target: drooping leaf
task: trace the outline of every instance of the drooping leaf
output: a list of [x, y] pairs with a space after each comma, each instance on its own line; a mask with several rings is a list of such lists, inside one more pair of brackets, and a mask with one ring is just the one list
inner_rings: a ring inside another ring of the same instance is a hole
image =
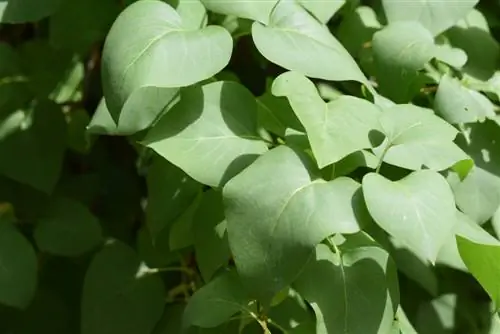
[[222, 199], [222, 194], [213, 190], [205, 192], [196, 212], [193, 221], [193, 225], [194, 243], [198, 267], [205, 281], [209, 281], [213, 274], [222, 266], [228, 263], [230, 256], [226, 227], [227, 223], [224, 214], [224, 207]]
[[86, 274], [82, 293], [81, 328], [82, 334], [150, 334], [162, 314], [164, 302], [164, 288], [160, 278], [140, 271], [141, 265], [135, 253], [130, 247], [119, 241], [111, 241], [95, 256], [90, 265]]
[[25, 309], [31, 302], [35, 293], [37, 282], [37, 260], [35, 252], [32, 246], [29, 242], [16, 228], [10, 221], [6, 221], [4, 217], [0, 217], [0, 303], [9, 306], [21, 309]]
[[189, 301], [185, 309], [183, 321], [185, 327], [192, 326], [197, 326], [205, 328], [209, 328], [218, 326], [227, 321], [234, 313], [242, 312], [247, 315], [250, 310], [248, 304], [250, 300], [235, 270], [226, 272], [215, 278], [196, 292]]
[[[399, 304], [399, 291], [398, 287], [396, 269], [388, 253], [365, 234], [358, 234], [353, 236], [348, 236], [346, 241], [340, 245], [335, 253], [323, 244], [317, 246], [315, 255], [308, 264], [294, 285], [299, 293], [310, 303], [316, 315], [317, 320], [316, 329], [317, 333], [388, 333], [392, 325], [394, 316]], [[360, 310], [369, 310], [369, 312], [360, 312]]]
[[435, 47], [432, 34], [417, 22], [397, 22], [391, 24], [374, 34], [372, 42], [376, 74], [380, 92], [385, 96], [396, 102], [404, 103], [410, 101], [420, 88], [423, 83], [417, 71], [423, 68], [425, 64], [435, 56]]
[[[225, 67], [229, 61], [232, 51], [232, 40], [230, 35], [224, 28], [212, 26], [197, 30], [193, 29], [188, 23], [184, 23], [178, 13], [169, 5], [163, 2], [155, 0], [147, 0], [137, 2], [127, 7], [119, 16], [112, 26], [105, 43], [102, 62], [103, 88], [108, 108], [115, 122], [119, 123], [121, 110], [130, 96], [139, 89], [150, 86], [176, 89], [180, 87], [187, 86], [211, 77]], [[166, 98], [165, 104], [171, 99]], [[185, 47], [179, 47], [180, 42]]]
[[410, 21], [418, 22], [436, 36], [449, 28], [469, 13], [478, 2], [478, 0], [448, 1], [432, 1], [422, 0], [411, 2], [395, 0], [383, 0], [382, 3], [389, 22]]
[[233, 82], [215, 82], [199, 87], [192, 87], [183, 91], [181, 95], [181, 101], [172, 108], [167, 114], [163, 116], [147, 135], [143, 143], [180, 168], [197, 181], [217, 188], [253, 161], [255, 157], [267, 151], [267, 146], [257, 135], [257, 109], [255, 98], [242, 86]]
[[59, 174], [61, 170], [64, 151], [66, 147], [66, 124], [62, 113], [59, 107], [50, 102], [40, 101], [26, 117], [20, 130], [13, 133], [0, 142], [0, 156], [9, 158], [0, 160], [0, 173], [17, 181], [31, 186], [42, 192], [51, 193], [59, 178]]
[[383, 132], [387, 138], [375, 151], [376, 155], [383, 158], [384, 162], [397, 166], [413, 170], [418, 170], [425, 166], [430, 169], [439, 171], [447, 168], [460, 161], [471, 159], [453, 142], [458, 132], [454, 127], [435, 115], [432, 110], [407, 104], [409, 105], [398, 105], [384, 110], [379, 120]]
[[434, 108], [445, 120], [452, 124], [463, 123], [470, 123], [479, 121], [483, 121], [488, 117], [493, 117], [495, 114], [493, 104], [484, 96], [479, 93], [461, 85], [458, 80], [446, 75], [441, 78], [434, 102]]
[[338, 81], [344, 81], [351, 80], [360, 82], [369, 86], [365, 77], [354, 60], [345, 49], [328, 30], [326, 26], [321, 24], [313, 17], [297, 2], [288, 0], [282, 0], [274, 7], [268, 26], [255, 21], [252, 27], [252, 36], [255, 44], [260, 53], [269, 60], [289, 70], [298, 72], [310, 77]]
[[90, 250], [98, 245], [102, 240], [102, 234], [101, 227], [98, 221], [87, 208], [78, 202], [65, 198], [57, 198], [51, 205], [42, 219], [37, 224], [34, 233], [35, 240], [38, 246], [42, 251], [57, 255], [66, 256], [78, 256]]
[[56, 11], [62, 1], [63, 0], [2, 0], [0, 3], [0, 21], [4, 23], [21, 23], [37, 21], [51, 14]]
[[180, 169], [167, 161], [161, 157], [155, 156], [152, 164], [149, 168], [147, 176], [148, 196], [148, 202], [146, 210], [147, 225], [154, 241], [163, 229], [169, 228], [173, 223], [177, 219], [186, 211], [199, 193], [201, 189], [201, 185], [195, 181]]
[[336, 162], [354, 152], [373, 146], [370, 137], [373, 133], [380, 128], [378, 121], [380, 110], [377, 106], [365, 100], [345, 95], [327, 103], [323, 101], [313, 83], [304, 76], [296, 72], [288, 72], [275, 79], [272, 89], [273, 94], [277, 96], [286, 96], [289, 100], [292, 107], [297, 116], [305, 127], [314, 154], [320, 168]]
[[391, 235], [400, 241], [422, 258], [434, 263], [441, 246], [445, 243], [447, 237], [451, 232], [455, 223], [455, 204], [452, 191], [443, 176], [433, 171], [424, 170], [414, 172], [399, 181], [391, 181], [378, 174], [372, 173], [366, 175], [363, 179], [363, 194], [369, 211], [376, 223]]
[[326, 237], [334, 233], [353, 233], [358, 232], [366, 214], [359, 192], [360, 185], [352, 179], [340, 178], [327, 182], [317, 178], [318, 171], [311, 166], [312, 161], [306, 156], [286, 146], [280, 146], [260, 157], [250, 166], [226, 184], [223, 191], [230, 247], [239, 273], [244, 281], [254, 294], [265, 302], [270, 300], [273, 295], [291, 283], [302, 270], [315, 246]]

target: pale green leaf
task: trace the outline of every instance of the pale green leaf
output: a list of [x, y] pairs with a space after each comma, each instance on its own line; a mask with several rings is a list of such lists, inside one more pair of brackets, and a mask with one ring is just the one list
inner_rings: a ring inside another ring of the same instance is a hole
[[269, 23], [269, 17], [272, 10], [278, 1], [279, 0], [256, 0], [252, 1], [244, 0], [230, 0], [226, 1], [216, 0], [201, 0], [207, 9], [217, 13], [229, 15], [261, 22], [265, 24]]
[[346, 0], [331, 0], [327, 1], [309, 0], [298, 0], [301, 5], [308, 10], [312, 15], [322, 23], [327, 23], [334, 15], [346, 2]]
[[92, 260], [86, 274], [83, 287], [81, 313], [81, 334], [150, 334], [163, 312], [165, 291], [160, 277], [140, 271], [143, 267], [132, 249], [122, 242], [113, 240], [108, 243]]
[[425, 166], [430, 169], [440, 171], [454, 165], [460, 161], [470, 159], [453, 141], [458, 132], [455, 128], [434, 114], [432, 110], [408, 104], [406, 105], [399, 105], [386, 109], [382, 114], [379, 121], [384, 133], [387, 137], [383, 144], [375, 150], [376, 155], [383, 158], [384, 162], [411, 170], [418, 170]]
[[445, 120], [452, 124], [463, 123], [470, 123], [479, 121], [483, 122], [485, 118], [489, 118], [495, 115], [493, 104], [484, 96], [477, 92], [463, 86], [458, 80], [446, 75], [441, 78], [434, 102], [434, 107], [437, 113], [441, 115]]
[[167, 0], [168, 3], [173, 4], [177, 3], [175, 8], [179, 15], [182, 19], [184, 26], [193, 29], [198, 29], [206, 26], [207, 22], [207, 13], [205, 7], [201, 1], [202, 0]]
[[382, 3], [389, 22], [410, 21], [417, 22], [426, 28], [436, 36], [449, 28], [469, 13], [478, 2], [480, 0], [462, 0], [440, 1], [421, 0], [415, 1], [387, 0], [383, 0]]
[[[346, 241], [335, 249], [335, 253], [324, 244], [317, 246], [315, 254], [302, 273], [294, 284], [295, 288], [311, 305], [316, 315], [317, 320], [316, 333], [351, 333], [355, 334], [374, 333], [387, 334], [392, 325], [394, 316], [399, 303], [399, 292], [395, 265], [390, 258], [388, 253], [364, 233], [352, 236], [348, 236]], [[359, 312], [366, 309], [368, 312]]]
[[180, 169], [159, 156], [154, 156], [152, 165], [149, 168], [147, 176], [148, 197], [148, 201], [146, 209], [146, 218], [151, 237], [155, 240], [163, 229], [168, 229], [189, 207], [201, 191], [201, 185], [195, 181]]
[[209, 281], [213, 274], [222, 266], [228, 263], [230, 256], [226, 227], [227, 223], [224, 214], [224, 207], [222, 199], [222, 194], [213, 190], [209, 190], [203, 194], [203, 197], [194, 216], [193, 223], [193, 228], [195, 252], [198, 266], [204, 280]]
[[253, 161], [255, 157], [267, 151], [267, 146], [257, 135], [257, 108], [255, 99], [245, 87], [233, 82], [215, 82], [199, 87], [186, 88], [181, 95], [181, 101], [172, 108], [167, 114], [163, 116], [147, 135], [143, 143], [180, 168], [194, 179], [202, 183], [215, 187], [219, 187]]
[[320, 168], [336, 162], [350, 154], [359, 150], [372, 147], [371, 135], [380, 128], [378, 121], [381, 111], [377, 106], [365, 100], [345, 95], [327, 103], [320, 97], [316, 88], [312, 82], [304, 76], [296, 72], [288, 72], [281, 75], [273, 82], [272, 93], [277, 96], [287, 96], [294, 111], [305, 128], [315, 157]]
[[467, 60], [467, 54], [461, 49], [452, 47], [448, 44], [437, 44], [435, 48], [435, 58], [438, 60], [448, 64], [456, 68], [461, 68], [466, 64]]
[[235, 313], [242, 312], [247, 316], [249, 312], [248, 304], [250, 301], [241, 282], [235, 270], [226, 272], [215, 278], [196, 292], [190, 299], [186, 307], [183, 320], [185, 326], [197, 326], [207, 328], [216, 327], [227, 321]]
[[55, 255], [68, 256], [77, 256], [89, 251], [102, 242], [102, 231], [99, 222], [85, 206], [75, 201], [64, 198], [58, 198], [53, 201], [42, 219], [37, 224], [34, 233], [34, 237], [38, 246], [41, 250]]
[[274, 96], [270, 93], [266, 93], [257, 99], [259, 125], [276, 134], [283, 137], [287, 129], [290, 128], [299, 131], [304, 131], [303, 127], [288, 102], [287, 99]]
[[270, 151], [259, 158], [250, 166], [226, 184], [223, 190], [230, 247], [239, 273], [252, 291], [264, 301], [272, 299], [273, 295], [291, 283], [303, 268], [316, 245], [326, 237], [334, 233], [354, 233], [360, 230], [360, 226], [367, 217], [358, 183], [348, 178], [340, 178], [327, 182], [317, 178], [318, 171], [311, 166], [312, 162], [308, 157], [286, 146], [281, 146]]
[[289, 70], [298, 72], [310, 77], [338, 81], [344, 81], [351, 80], [360, 82], [369, 86], [367, 80], [354, 60], [345, 49], [328, 30], [326, 26], [320, 23], [313, 17], [299, 4], [290, 0], [284, 0], [277, 3], [271, 15], [270, 23], [266, 26], [256, 21], [252, 27], [252, 36], [255, 44], [260, 53], [269, 60]]
[[35, 293], [37, 282], [37, 258], [34, 249], [27, 239], [18, 231], [14, 225], [2, 218], [0, 221], [0, 303], [9, 306], [21, 309], [25, 309], [31, 302]]
[[372, 173], [366, 175], [363, 179], [363, 193], [369, 212], [378, 225], [422, 258], [434, 263], [441, 246], [445, 243], [447, 237], [451, 232], [455, 223], [455, 204], [452, 192], [445, 178], [432, 170], [415, 171], [399, 181], [391, 181], [378, 174]]
[[230, 35], [223, 27], [211, 26], [198, 30], [192, 29], [170, 5], [157, 0], [145, 0], [136, 2], [125, 9], [113, 24], [105, 42], [102, 62], [103, 90], [110, 113], [115, 121], [119, 120], [121, 110], [130, 96], [138, 89], [151, 86], [169, 88], [188, 86], [211, 77], [224, 68], [229, 61], [232, 51], [232, 40]]
[[381, 94], [397, 102], [408, 102], [418, 91], [421, 81], [417, 71], [423, 68], [425, 64], [435, 56], [435, 47], [432, 34], [417, 22], [396, 22], [375, 33], [372, 41], [376, 75]]
[[21, 23], [37, 21], [50, 15], [60, 6], [62, 0], [2, 0], [0, 3], [0, 22], [7, 23]]

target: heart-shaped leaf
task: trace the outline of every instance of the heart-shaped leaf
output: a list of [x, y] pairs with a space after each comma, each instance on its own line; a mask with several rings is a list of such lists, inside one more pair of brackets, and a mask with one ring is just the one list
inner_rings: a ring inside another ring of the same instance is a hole
[[460, 161], [471, 159], [453, 142], [458, 132], [455, 128], [434, 114], [432, 110], [412, 105], [398, 105], [384, 110], [379, 120], [383, 132], [387, 138], [374, 152], [387, 163], [412, 170], [419, 170], [424, 166], [437, 171], [444, 170]]
[[172, 108], [167, 114], [163, 116], [147, 135], [143, 143], [171, 162], [199, 182], [215, 187], [220, 186], [250, 163], [259, 155], [267, 151], [267, 146], [259, 137], [257, 133], [257, 108], [255, 99], [248, 90], [239, 84], [232, 82], [217, 82], [198, 87], [188, 88], [182, 92], [181, 101]]
[[315, 246], [326, 237], [334, 233], [354, 233], [359, 231], [361, 222], [366, 214], [359, 191], [360, 185], [351, 178], [340, 178], [326, 182], [313, 176], [319, 172], [311, 166], [312, 161], [305, 156], [284, 145], [270, 151], [259, 158], [251, 165], [227, 183], [223, 190], [230, 247], [239, 272], [242, 278], [252, 291], [264, 301], [269, 301], [273, 295], [291, 283], [302, 270]]
[[158, 0], [147, 0], [136, 2], [125, 9], [114, 23], [107, 37], [103, 51], [102, 70], [104, 95], [110, 112], [116, 123], [120, 121], [120, 113], [128, 98], [138, 89], [149, 86], [171, 88], [187, 86], [211, 77], [227, 65], [232, 54], [232, 40], [230, 35], [223, 27], [211, 26], [198, 30], [184, 23], [179, 15], [170, 5]]
[[413, 21], [418, 22], [430, 31], [435, 36], [446, 30], [468, 14], [478, 2], [479, 0], [442, 1], [419, 0], [410, 2], [397, 0], [383, 0], [382, 3], [389, 22], [408, 21]]
[[424, 170], [415, 172], [400, 180], [393, 182], [378, 174], [372, 173], [366, 175], [363, 179], [363, 192], [367, 207], [371, 215], [380, 227], [407, 246], [423, 259], [435, 262], [439, 249], [445, 242], [447, 237], [451, 232], [455, 223], [455, 204], [452, 192], [445, 178], [433, 171]]
[[277, 96], [287, 96], [294, 111], [305, 128], [315, 157], [320, 168], [336, 162], [350, 154], [359, 150], [372, 147], [371, 137], [375, 131], [380, 128], [378, 120], [381, 110], [373, 104], [365, 100], [349, 96], [342, 96], [328, 103], [324, 102], [313, 83], [306, 77], [296, 72], [287, 72], [275, 79], [272, 88], [273, 94]]
[[100, 252], [96, 254], [91, 263], [86, 274], [83, 288], [81, 312], [81, 334], [121, 334], [125, 333], [146, 334], [151, 332], [162, 314], [164, 305], [164, 289], [161, 279], [148, 273], [141, 272], [141, 263], [132, 249], [127, 245], [118, 241], [110, 241]]
[[[321, 244], [316, 247], [315, 255], [294, 284], [295, 289], [311, 304], [317, 319], [316, 329], [317, 333], [351, 333], [355, 334], [374, 333], [389, 333], [399, 302], [399, 291], [396, 268], [386, 251], [365, 234], [362, 233], [347, 237], [343, 244], [335, 247], [335, 253], [325, 245]], [[371, 312], [361, 313], [359, 309], [369, 309]], [[370, 277], [369, 282], [365, 277]]]
[[268, 26], [255, 21], [252, 27], [252, 37], [257, 48], [262, 55], [272, 62], [292, 71], [296, 71], [310, 77], [339, 81], [351, 80], [360, 82], [369, 86], [367, 80], [354, 60], [340, 43], [334, 38], [325, 25], [320, 23], [297, 2], [288, 0], [282, 0], [274, 7]]

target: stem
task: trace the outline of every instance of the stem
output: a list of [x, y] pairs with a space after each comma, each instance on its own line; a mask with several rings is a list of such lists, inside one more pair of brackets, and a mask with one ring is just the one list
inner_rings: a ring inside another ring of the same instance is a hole
[[269, 318], [267, 322], [271, 325], [279, 330], [284, 334], [287, 334], [288, 332], [288, 330], [287, 330], [283, 327], [275, 322], [271, 319], [270, 320]]
[[383, 161], [388, 150], [391, 146], [389, 142], [384, 149], [382, 153], [379, 161], [376, 168], [375, 172], [378, 174], [380, 174], [380, 169], [382, 165]]
[[194, 275], [196, 273], [191, 269], [183, 267], [167, 267], [165, 268], [157, 268], [151, 269], [152, 274], [153, 273], [166, 272], [181, 272], [186, 274], [190, 276]]

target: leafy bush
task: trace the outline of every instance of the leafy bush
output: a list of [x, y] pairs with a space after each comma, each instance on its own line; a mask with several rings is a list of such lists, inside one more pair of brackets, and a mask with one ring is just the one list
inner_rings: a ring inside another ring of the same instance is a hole
[[500, 333], [500, 156], [500, 45], [500, 2], [482, 0], [415, 1], [275, 0], [1, 0], [0, 5], [0, 333], [162, 334], [189, 333], [348, 333], [352, 334], [433, 333]]

